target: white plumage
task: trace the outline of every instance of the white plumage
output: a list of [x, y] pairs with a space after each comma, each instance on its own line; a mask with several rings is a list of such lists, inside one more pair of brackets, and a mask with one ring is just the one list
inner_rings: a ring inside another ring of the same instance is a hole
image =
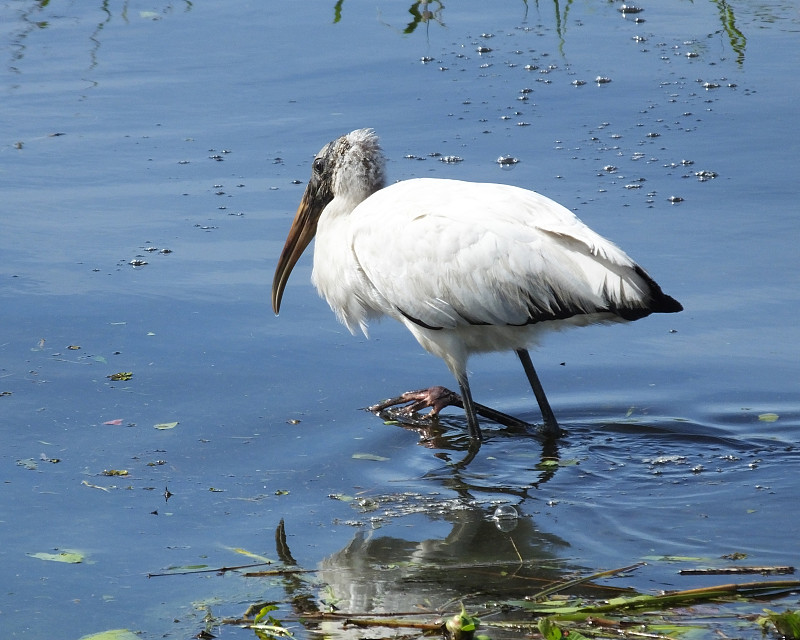
[[[656, 312], [680, 312], [681, 304], [663, 293], [658, 285], [618, 247], [590, 229], [566, 208], [538, 193], [511, 186], [440, 179], [412, 179], [385, 186], [385, 162], [375, 133], [362, 128], [327, 144], [314, 159], [312, 174], [276, 269], [272, 292], [273, 310], [278, 313], [285, 284], [296, 261], [316, 233], [312, 282], [340, 319], [354, 334], [359, 328], [366, 336], [369, 320], [386, 315], [403, 323], [425, 349], [444, 360], [459, 383], [473, 443], [482, 439], [465, 371], [470, 353], [509, 350], [518, 352], [543, 412], [545, 432], [554, 436], [559, 429], [526, 351], [541, 331], [600, 322], [634, 320]], [[419, 400], [437, 413], [443, 402], [417, 391], [404, 399]]]

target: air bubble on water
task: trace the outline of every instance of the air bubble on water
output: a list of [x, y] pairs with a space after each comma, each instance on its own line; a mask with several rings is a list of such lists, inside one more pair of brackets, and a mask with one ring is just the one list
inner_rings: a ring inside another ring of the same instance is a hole
[[516, 508], [512, 505], [501, 505], [496, 508], [492, 518], [495, 522], [495, 526], [501, 531], [505, 532], [509, 532], [517, 527], [519, 515]]
[[519, 517], [517, 509], [512, 505], [499, 505], [495, 510], [493, 517], [495, 520], [508, 519], [515, 519]]

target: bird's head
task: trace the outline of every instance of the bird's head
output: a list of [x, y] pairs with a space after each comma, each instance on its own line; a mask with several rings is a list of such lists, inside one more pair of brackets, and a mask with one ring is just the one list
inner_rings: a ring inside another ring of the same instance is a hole
[[278, 314], [284, 289], [293, 268], [305, 249], [316, 234], [318, 222], [330, 203], [336, 198], [338, 211], [348, 213], [365, 199], [385, 185], [385, 160], [380, 147], [378, 138], [372, 129], [358, 129], [325, 145], [315, 157], [312, 164], [312, 173], [291, 226], [275, 271], [272, 288], [272, 301], [273, 311]]

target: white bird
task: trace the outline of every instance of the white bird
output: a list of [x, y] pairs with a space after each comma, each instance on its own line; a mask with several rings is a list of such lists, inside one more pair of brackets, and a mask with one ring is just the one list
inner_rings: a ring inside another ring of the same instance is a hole
[[[443, 359], [459, 384], [472, 445], [479, 447], [482, 437], [468, 381], [467, 360], [472, 353], [514, 350], [520, 359], [543, 414], [545, 436], [555, 436], [561, 432], [527, 351], [544, 331], [598, 323], [635, 320], [656, 312], [681, 312], [682, 304], [666, 294], [646, 272], [615, 245], [590, 229], [566, 208], [540, 194], [513, 186], [442, 179], [412, 179], [385, 186], [385, 160], [376, 135], [371, 129], [359, 129], [325, 145], [313, 160], [311, 175], [278, 262], [272, 286], [272, 306], [277, 316], [286, 282], [298, 259], [316, 234], [311, 282], [353, 335], [359, 328], [366, 335], [369, 321], [386, 315], [402, 322], [425, 350]], [[433, 416], [456, 396], [441, 387], [405, 394], [378, 407], [410, 401], [412, 411], [429, 406]]]

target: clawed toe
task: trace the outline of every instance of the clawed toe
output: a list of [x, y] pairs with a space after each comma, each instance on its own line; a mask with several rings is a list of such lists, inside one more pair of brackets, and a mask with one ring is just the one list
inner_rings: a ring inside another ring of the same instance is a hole
[[415, 414], [427, 408], [431, 409], [429, 416], [437, 416], [441, 410], [448, 406], [464, 407], [460, 396], [454, 392], [442, 386], [434, 386], [429, 388], [406, 392], [396, 397], [385, 400], [369, 407], [368, 410], [374, 413], [378, 413], [392, 407], [399, 407], [394, 411], [407, 415]]
[[[458, 394], [442, 386], [434, 386], [429, 388], [406, 392], [400, 395], [367, 407], [368, 411], [385, 418], [405, 420], [417, 425], [428, 424], [431, 418], [436, 418], [442, 409], [448, 406], [464, 408], [462, 397]], [[506, 427], [531, 434], [540, 437], [553, 437], [552, 433], [544, 426], [537, 431], [529, 424], [514, 417], [477, 403], [473, 403], [475, 412], [480, 415]], [[427, 414], [417, 415], [422, 411], [431, 408]]]

